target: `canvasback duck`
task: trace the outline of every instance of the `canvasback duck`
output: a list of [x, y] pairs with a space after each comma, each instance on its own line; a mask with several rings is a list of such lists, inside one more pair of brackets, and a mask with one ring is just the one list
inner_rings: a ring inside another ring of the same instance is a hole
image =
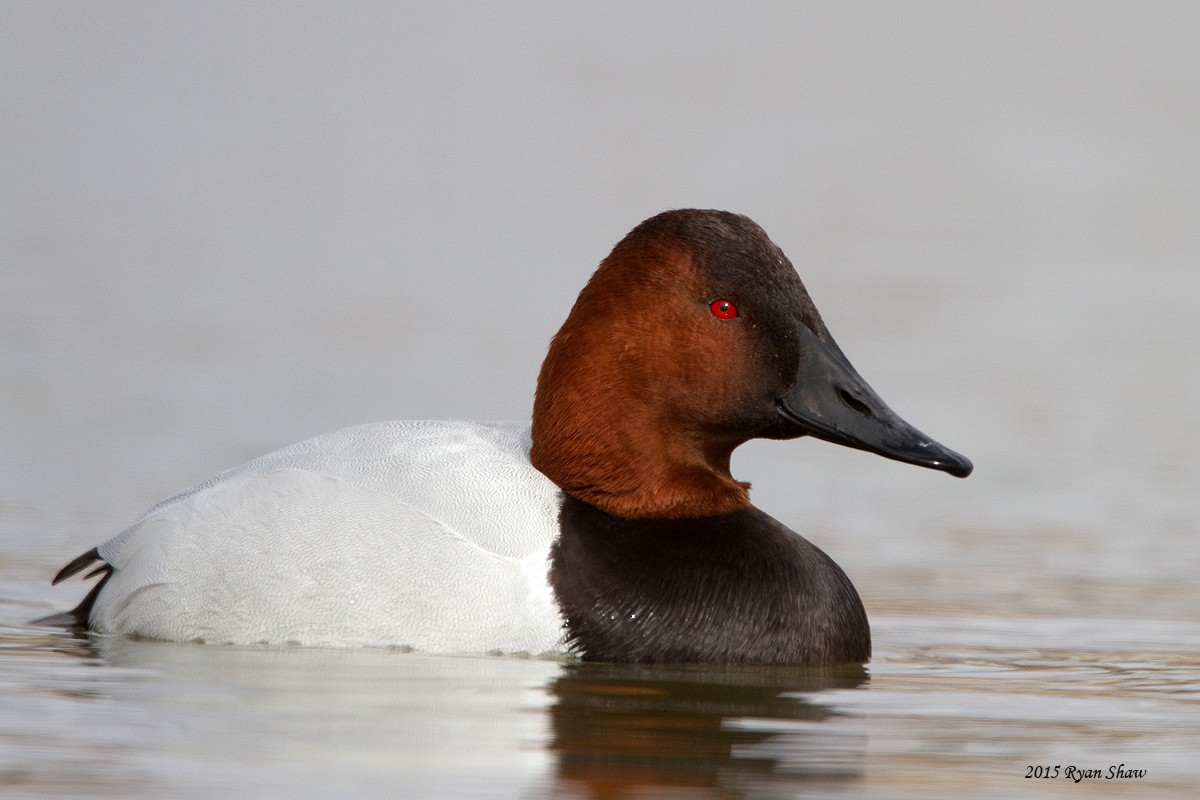
[[790, 261], [757, 224], [742, 215], [710, 210], [675, 210], [649, 218], [620, 241], [587, 283], [551, 345], [538, 379], [532, 424], [428, 421], [373, 423], [318, 436], [226, 471], [154, 507], [133, 526], [62, 568], [56, 583], [88, 568], [100, 579], [74, 611], [43, 621], [87, 626], [98, 632], [165, 640], [326, 646], [377, 645], [441, 652], [570, 652], [588, 660], [794, 664], [865, 662], [870, 656], [870, 631], [863, 605], [848, 577], [825, 553], [750, 503], [749, 486], [730, 475], [730, 453], [749, 439], [811, 436], [965, 478], [972, 463], [913, 428], [885, 405], [837, 347]]

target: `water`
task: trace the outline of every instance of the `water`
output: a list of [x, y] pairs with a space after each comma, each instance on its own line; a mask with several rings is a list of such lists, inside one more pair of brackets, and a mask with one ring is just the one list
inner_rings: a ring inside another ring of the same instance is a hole
[[[797, 797], [1194, 796], [1200, 715], [1200, 459], [1200, 66], [1192, 5], [1051, 4], [974, 7], [951, 4], [859, 6], [669, 7], [550, 11], [536, 5], [275, 10], [237, 5], [145, 8], [6, 6], [0, 39], [0, 443], [0, 794], [6, 797]], [[815, 442], [752, 443], [735, 454], [734, 474], [754, 482], [755, 503], [825, 548], [856, 582], [872, 619], [876, 657], [861, 671], [647, 668], [397, 652], [222, 648], [73, 637], [26, 623], [77, 602], [82, 585], [48, 586], [54, 571], [180, 488], [281, 445], [350, 423], [404, 417], [526, 418], [544, 346], [600, 256], [641, 217], [686, 204], [749, 212], [792, 257], [843, 349], [891, 406], [978, 465], [965, 482]], [[1064, 772], [1123, 766], [1145, 777], [1074, 783]], [[1059, 768], [1058, 778], [1025, 778], [1037, 766]]]
[[[494, 797], [849, 797], [1078, 796], [1065, 770], [1147, 770], [1144, 779], [1087, 781], [1086, 796], [1183, 797], [1194, 783], [1195, 711], [1200, 698], [1200, 624], [959, 618], [928, 614], [876, 618], [877, 656], [869, 669], [823, 670], [602, 665], [536, 660], [431, 656], [385, 650], [247, 649], [71, 637], [46, 631], [4, 629], [4, 722], [0, 768], [7, 796], [170, 797]], [[1062, 776], [1052, 780], [1026, 778], [1031, 768], [1058, 765]]]

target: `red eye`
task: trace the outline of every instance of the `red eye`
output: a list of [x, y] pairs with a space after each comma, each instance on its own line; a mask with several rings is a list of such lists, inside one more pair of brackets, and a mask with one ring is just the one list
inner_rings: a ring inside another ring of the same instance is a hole
[[734, 303], [726, 299], [718, 299], [711, 302], [709, 307], [712, 314], [718, 318], [724, 320], [732, 319], [738, 316], [738, 312]]

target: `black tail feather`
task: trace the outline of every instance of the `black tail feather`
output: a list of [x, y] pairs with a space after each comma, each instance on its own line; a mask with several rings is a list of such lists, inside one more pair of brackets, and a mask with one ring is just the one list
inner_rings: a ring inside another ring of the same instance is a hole
[[93, 565], [97, 561], [102, 562], [83, 578], [88, 579], [102, 575], [100, 579], [76, 607], [70, 611], [35, 620], [31, 624], [87, 629], [92, 609], [99, 594], [113, 573], [113, 567], [104, 561], [96, 547], [75, 559], [62, 568], [52, 580], [52, 585], [56, 585]]
[[62, 568], [56, 575], [52, 581], [52, 585], [56, 585], [78, 573], [97, 561], [103, 561], [103, 557], [99, 554], [98, 548], [94, 548], [76, 558]]

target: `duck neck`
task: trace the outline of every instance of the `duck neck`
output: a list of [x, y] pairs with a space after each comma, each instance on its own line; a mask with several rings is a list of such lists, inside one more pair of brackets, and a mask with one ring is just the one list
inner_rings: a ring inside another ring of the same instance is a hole
[[701, 517], [727, 513], [750, 506], [748, 484], [736, 481], [730, 473], [730, 456], [743, 440], [713, 435], [646, 389], [656, 384], [654, 377], [638, 374], [619, 351], [605, 346], [614, 339], [594, 336], [592, 327], [569, 324], [555, 337], [539, 377], [533, 412], [531, 463], [566, 493], [615, 516], [628, 519]]
[[555, 414], [535, 406], [531, 462], [566, 493], [615, 516], [628, 519], [701, 517], [727, 513], [750, 507], [749, 484], [735, 480], [729, 472], [729, 459], [736, 442], [707, 453], [693, 438], [678, 433], [629, 413], [621, 403], [607, 403], [614, 414]]

